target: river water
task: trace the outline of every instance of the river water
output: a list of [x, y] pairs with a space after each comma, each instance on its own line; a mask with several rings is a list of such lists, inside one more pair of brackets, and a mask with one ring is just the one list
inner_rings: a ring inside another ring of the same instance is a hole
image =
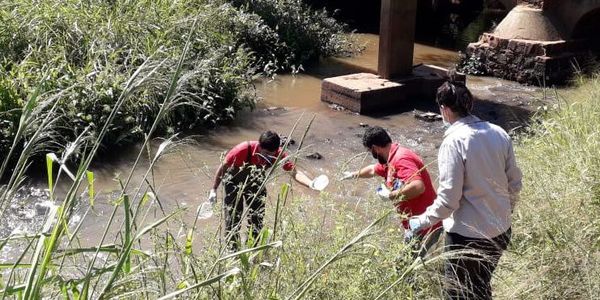
[[[190, 208], [182, 215], [182, 220], [189, 224], [194, 223], [196, 207], [205, 199], [212, 184], [213, 175], [223, 154], [239, 142], [257, 139], [261, 132], [268, 129], [274, 130], [288, 137], [294, 125], [299, 124], [291, 136], [296, 142], [288, 151], [298, 157], [297, 166], [312, 176], [326, 174], [332, 181], [325, 191], [338, 201], [360, 201], [371, 194], [379, 181], [375, 179], [346, 183], [335, 180], [343, 170], [355, 170], [374, 161], [364, 151], [361, 140], [365, 125], [378, 125], [387, 129], [394, 141], [413, 149], [422, 156], [434, 178], [438, 175], [435, 160], [443, 132], [442, 121], [429, 122], [415, 119], [412, 107], [424, 111], [435, 111], [435, 106], [431, 100], [413, 98], [413, 103], [403, 108], [391, 108], [388, 115], [366, 116], [339, 109], [320, 101], [320, 87], [322, 78], [364, 71], [375, 72], [377, 62], [378, 36], [371, 34], [358, 34], [358, 40], [365, 45], [365, 50], [355, 57], [323, 59], [316, 66], [306, 66], [306, 72], [298, 75], [281, 75], [272, 80], [263, 80], [256, 83], [257, 93], [262, 99], [254, 110], [242, 112], [232, 124], [200, 135], [189, 135], [185, 137], [186, 142], [167, 153], [156, 165], [152, 177], [157, 195], [167, 212], [181, 206]], [[536, 107], [540, 92], [537, 88], [529, 87], [493, 78], [479, 77], [468, 77], [468, 86], [476, 98], [476, 114], [509, 130], [516, 129], [526, 123], [531, 113]], [[111, 159], [94, 164], [95, 189], [98, 194], [94, 209], [90, 211], [82, 227], [83, 237], [82, 244], [95, 245], [104, 230], [107, 217], [111, 213], [119, 187], [115, 177], [126, 178], [138, 152], [138, 146], [112, 154]], [[23, 195], [24, 207], [14, 207], [15, 213], [2, 229], [2, 235], [32, 230], [45, 217], [36, 214], [32, 204], [44, 200], [43, 191], [47, 186], [43, 179], [34, 180], [31, 187]], [[458, 53], [415, 43], [414, 62], [450, 67], [458, 60]], [[282, 174], [269, 185], [271, 202], [275, 197], [275, 192], [282, 183], [291, 181], [289, 176]], [[199, 221], [200, 232], [213, 232], [218, 225], [216, 217]], [[316, 197], [317, 193], [292, 182], [294, 196]], [[148, 165], [147, 161], [142, 163], [134, 172], [132, 187], [137, 187]], [[314, 117], [302, 148], [298, 153], [298, 145], [305, 128]], [[87, 208], [88, 203], [82, 203], [76, 213], [79, 218]], [[59, 193], [64, 193], [69, 185], [67, 181], [57, 187]], [[305, 156], [317, 152], [323, 157], [314, 160]], [[0, 258], [6, 258], [8, 249], [4, 249]]]

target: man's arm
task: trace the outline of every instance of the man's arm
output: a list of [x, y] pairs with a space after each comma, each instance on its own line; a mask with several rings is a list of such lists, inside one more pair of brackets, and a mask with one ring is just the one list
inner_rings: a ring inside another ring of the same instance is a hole
[[444, 219], [448, 218], [455, 210], [459, 208], [462, 195], [464, 180], [464, 163], [461, 155], [454, 145], [443, 143], [440, 148], [438, 158], [439, 180], [439, 185], [437, 193], [437, 197], [431, 205], [427, 208], [425, 212], [417, 217], [423, 229], [431, 226]]
[[403, 201], [409, 200], [415, 198], [419, 196], [425, 192], [425, 185], [422, 180], [413, 180], [398, 190], [395, 190], [390, 193], [390, 199], [392, 200], [396, 199], [400, 199]]
[[375, 170], [376, 165], [375, 164], [364, 167], [357, 171], [347, 171], [343, 172], [343, 177], [342, 175], [341, 180], [353, 179], [358, 178], [368, 178], [373, 177], [376, 175]]
[[307, 187], [310, 187], [312, 180], [303, 172], [295, 168], [291, 171], [292, 173], [292, 177], [299, 183]]
[[362, 178], [368, 178], [373, 177], [376, 175], [375, 170], [375, 164], [374, 164], [364, 167], [357, 172], [357, 177]]
[[221, 163], [215, 174], [215, 177], [213, 183], [212, 189], [216, 191], [216, 190], [219, 186], [222, 180], [222, 178], [227, 168], [227, 166], [225, 163]]
[[521, 170], [517, 167], [513, 147], [511, 141], [509, 136], [509, 152], [507, 157], [506, 166], [506, 170], [505, 170], [508, 181], [508, 189], [510, 202], [511, 206], [511, 211], [515, 207], [520, 192], [522, 188], [522, 174]]

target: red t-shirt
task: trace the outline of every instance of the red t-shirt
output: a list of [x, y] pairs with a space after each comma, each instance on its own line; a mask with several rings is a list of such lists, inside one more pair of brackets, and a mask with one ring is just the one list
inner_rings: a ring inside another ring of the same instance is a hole
[[[240, 167], [245, 163], [247, 163], [248, 155], [248, 148], [251, 152], [250, 159], [250, 164], [258, 166], [265, 166], [270, 167], [271, 163], [267, 159], [272, 159], [272, 163], [279, 156], [282, 150], [281, 148], [278, 149], [273, 157], [265, 159], [260, 153], [259, 153], [261, 149], [258, 141], [251, 141], [247, 142], [243, 142], [237, 145], [230, 150], [227, 154], [224, 162], [227, 166], [231, 166]], [[294, 164], [289, 160], [284, 162], [283, 169], [287, 171], [294, 169]], [[287, 155], [284, 151], [281, 155], [280, 160], [286, 159]]]
[[[383, 165], [379, 163], [376, 164], [375, 169], [376, 174], [385, 178], [386, 185], [391, 189], [394, 185], [394, 181], [398, 179], [407, 184], [414, 180], [421, 180], [425, 186], [425, 191], [417, 197], [406, 201], [399, 202], [396, 208], [398, 212], [405, 212], [410, 216], [423, 214], [427, 207], [432, 204], [436, 197], [436, 193], [431, 181], [430, 176], [421, 159], [417, 154], [406, 148], [400, 146], [394, 143], [391, 147], [387, 164]], [[409, 229], [408, 220], [403, 220], [403, 227]], [[441, 221], [435, 225], [431, 227], [432, 229], [441, 226]], [[423, 235], [430, 230], [424, 230], [419, 233]]]

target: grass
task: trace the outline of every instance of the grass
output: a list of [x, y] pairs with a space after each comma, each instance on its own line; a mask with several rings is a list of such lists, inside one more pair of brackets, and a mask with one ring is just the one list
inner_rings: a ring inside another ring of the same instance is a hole
[[[401, 216], [393, 213], [388, 205], [375, 199], [364, 199], [357, 203], [350, 203], [326, 193], [306, 198], [293, 196], [293, 186], [284, 183], [278, 191], [271, 190], [274, 201], [267, 203], [266, 228], [261, 234], [263, 240], [255, 247], [247, 246], [235, 253], [227, 253], [219, 228], [200, 228], [195, 224], [187, 224], [179, 218], [180, 210], [166, 211], [152, 184], [152, 168], [164, 153], [177, 144], [176, 139], [167, 139], [155, 149], [151, 145], [149, 132], [137, 162], [147, 162], [147, 170], [139, 186], [131, 187], [125, 179], [118, 194], [114, 194], [112, 215], [102, 221], [103, 236], [92, 245], [83, 245], [89, 213], [99, 192], [93, 186], [94, 174], [85, 171], [103, 137], [80, 139], [83, 161], [74, 174], [74, 180], [60, 172], [51, 171], [50, 187], [62, 180], [74, 183], [66, 195], [52, 195], [56, 205], [49, 213], [43, 228], [28, 234], [3, 237], [0, 246], [20, 250], [1, 265], [3, 298], [19, 297], [23, 298], [56, 297], [67, 299], [96, 298], [291, 299], [382, 299], [395, 298], [420, 299], [439, 298], [442, 279], [440, 266], [447, 254], [435, 252], [424, 260], [412, 258], [410, 246], [402, 243]], [[518, 161], [525, 175], [525, 186], [515, 213], [512, 244], [502, 259], [493, 281], [496, 299], [593, 299], [599, 291], [600, 204], [598, 142], [597, 136], [600, 111], [597, 103], [600, 77], [581, 80], [578, 87], [561, 92], [561, 100], [541, 112], [526, 134], [519, 137], [516, 143]], [[37, 99], [23, 115], [46, 125], [34, 128], [43, 131], [52, 129], [52, 124], [43, 122], [46, 110], [35, 109], [57, 95], [46, 94], [30, 98]], [[147, 64], [131, 80], [130, 90], [152, 76], [136, 77], [151, 73], [156, 65]], [[0, 187], [7, 202], [14, 201], [10, 192], [22, 182], [17, 178], [12, 185], [5, 184]], [[289, 136], [304, 136], [308, 130], [294, 127]], [[48, 166], [57, 167], [62, 159], [49, 157]], [[217, 207], [215, 218], [223, 218]], [[177, 76], [171, 79], [171, 86], [176, 85]], [[27, 163], [28, 153], [20, 153]], [[132, 94], [123, 94], [123, 102]], [[167, 98], [162, 102], [169, 103], [174, 98]], [[25, 147], [30, 153], [36, 147]], [[75, 212], [82, 218], [74, 220]]]
[[502, 261], [496, 280], [497, 292], [502, 298], [537, 299], [592, 299], [600, 295], [600, 219], [600, 135], [600, 76], [578, 79], [575, 87], [557, 94], [559, 101], [542, 109], [539, 118], [531, 127], [528, 134], [520, 139], [516, 148], [518, 162], [524, 174], [524, 188], [514, 217], [513, 240], [510, 251]]
[[[9, 1], [1, 0], [0, 5], [0, 132], [0, 160], [4, 160], [12, 145], [13, 137], [17, 135], [20, 112], [36, 88], [41, 93], [64, 91], [57, 104], [56, 135], [44, 146], [50, 151], [59, 152], [86, 130], [97, 136], [124, 90], [126, 82], [144, 62], [156, 66], [151, 77], [130, 92], [136, 95], [123, 104], [104, 134], [100, 150], [141, 141], [157, 117], [162, 121], [155, 128], [156, 133], [168, 135], [184, 130], [208, 128], [231, 121], [239, 110], [253, 107], [256, 99], [252, 83], [260, 76], [273, 76], [278, 72], [298, 72], [302, 65], [321, 56], [343, 55], [353, 51], [344, 27], [323, 11], [317, 12], [298, 1], [261, 1], [263, 9], [257, 12], [247, 9], [238, 1], [213, 0], [173, 1], [124, 0], [106, 1], [57, 0], [37, 2], [23, 0]], [[158, 116], [162, 99], [166, 97], [173, 72], [181, 62], [181, 72], [174, 90], [174, 106], [163, 116]], [[311, 26], [294, 26], [294, 20], [299, 20]], [[188, 54], [179, 61], [187, 43]]]
[[[401, 216], [391, 212], [390, 206], [375, 199], [365, 199], [353, 204], [329, 194], [303, 198], [292, 195], [294, 187], [285, 183], [271, 193], [273, 201], [267, 203], [266, 228], [258, 245], [243, 247], [239, 252], [228, 253], [219, 228], [208, 229], [181, 221], [182, 209], [167, 210], [153, 184], [153, 168], [163, 155], [179, 143], [173, 130], [162, 130], [194, 112], [222, 108], [221, 99], [238, 99], [237, 79], [244, 81], [250, 66], [268, 66], [267, 61], [251, 53], [248, 40], [220, 54], [240, 38], [227, 35], [226, 24], [240, 26], [234, 33], [257, 30], [260, 34], [250, 36], [268, 38], [274, 50], [280, 51], [277, 29], [285, 29], [290, 19], [276, 5], [292, 4], [292, 16], [302, 4], [290, 0], [278, 2], [257, 1], [262, 5], [252, 7], [243, 1], [234, 1], [235, 6], [220, 2], [135, 2], [157, 15], [144, 23], [148, 28], [135, 27], [136, 22], [110, 23], [101, 19], [115, 13], [122, 19], [141, 18], [127, 1], [64, 1], [66, 6], [53, 6], [48, 1], [36, 8], [25, 2], [2, 2], [3, 27], [12, 29], [16, 40], [0, 34], [0, 43], [10, 51], [3, 52], [2, 95], [2, 130], [12, 130], [3, 143], [6, 150], [0, 169], [0, 215], [7, 216], [18, 200], [15, 196], [25, 181], [24, 172], [37, 155], [47, 155], [49, 198], [53, 203], [40, 228], [30, 232], [0, 237], [0, 251], [11, 254], [0, 264], [0, 297], [5, 298], [36, 299], [41, 298], [85, 299], [89, 298], [232, 299], [421, 299], [440, 298], [441, 263], [448, 254], [437, 252], [423, 260], [413, 258], [410, 245], [402, 244]], [[561, 92], [555, 105], [542, 110], [525, 135], [519, 137], [516, 144], [518, 162], [525, 175], [525, 186], [515, 212], [512, 243], [496, 271], [493, 283], [496, 299], [591, 299], [600, 294], [600, 155], [600, 103], [600, 76], [580, 79], [576, 88]], [[127, 118], [126, 110], [147, 117], [137, 131], [143, 145], [131, 172], [120, 181], [118, 192], [110, 195], [111, 214], [102, 220], [92, 219], [99, 194], [88, 166], [106, 144], [106, 137], [119, 132]], [[122, 56], [124, 48], [68, 47], [64, 45], [97, 45], [101, 40], [130, 47], [134, 54]], [[91, 37], [82, 34], [86, 23], [72, 22], [71, 16], [86, 16], [101, 35]], [[65, 142], [55, 139], [70, 124], [85, 124]], [[148, 166], [138, 186], [132, 186], [131, 175], [138, 164]], [[84, 229], [92, 225], [103, 229], [90, 246]], [[167, 139], [156, 147], [150, 142], [161, 130]], [[82, 106], [69, 106], [73, 101], [89, 103], [82, 115], [73, 114]], [[287, 136], [305, 136], [309, 128], [294, 128]], [[150, 30], [158, 39], [137, 40], [155, 26], [166, 30]], [[44, 45], [50, 35], [70, 42]], [[182, 17], [182, 7], [200, 12], [189, 18]], [[86, 5], [91, 6], [106, 14], [86, 15]], [[54, 186], [65, 183], [70, 188], [64, 193], [55, 193]], [[68, 81], [65, 76], [83, 79], [94, 70], [91, 81]], [[87, 64], [105, 56], [98, 70]], [[110, 59], [131, 60], [131, 64], [109, 64]], [[183, 92], [201, 90], [211, 85], [206, 95]], [[43, 30], [45, 22], [52, 22], [54, 31]], [[64, 164], [74, 156], [79, 164]], [[278, 18], [264, 18], [272, 10]], [[57, 63], [51, 68], [38, 61]], [[20, 19], [6, 17], [23, 14]], [[113, 49], [117, 56], [108, 59]], [[296, 60], [288, 60], [290, 69]], [[222, 221], [222, 212], [214, 215]], [[168, 36], [179, 36], [174, 42]], [[202, 67], [191, 68], [191, 62]]]

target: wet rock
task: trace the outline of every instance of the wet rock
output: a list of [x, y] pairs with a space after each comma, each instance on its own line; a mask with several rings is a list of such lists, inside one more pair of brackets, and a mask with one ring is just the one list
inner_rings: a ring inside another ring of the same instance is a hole
[[296, 141], [294, 139], [289, 139], [290, 138], [286, 136], [281, 136], [280, 145], [280, 146], [284, 146], [288, 140], [288, 139], [290, 140], [289, 141], [288, 145], [295, 145], [296, 143]]
[[361, 122], [360, 124], [359, 122], [359, 126], [365, 128], [370, 126], [366, 123]]
[[316, 152], [313, 153], [305, 156], [310, 159], [314, 159], [319, 160], [323, 158], [323, 157], [320, 153]]
[[45, 202], [37, 203], [34, 206], [36, 215], [38, 216], [42, 216], [47, 214], [50, 210], [50, 209], [53, 205], [52, 203], [48, 201], [43, 201]]
[[347, 110], [343, 107], [339, 105], [335, 104], [329, 104], [328, 107], [333, 110], [338, 111], [344, 111]]
[[439, 114], [431, 112], [422, 112], [414, 111], [414, 117], [420, 120], [431, 122], [442, 120], [442, 116]]
[[270, 112], [282, 110], [286, 110], [285, 109], [284, 107], [271, 106], [273, 107], [269, 107], [263, 110], [266, 110], [264, 111]]

